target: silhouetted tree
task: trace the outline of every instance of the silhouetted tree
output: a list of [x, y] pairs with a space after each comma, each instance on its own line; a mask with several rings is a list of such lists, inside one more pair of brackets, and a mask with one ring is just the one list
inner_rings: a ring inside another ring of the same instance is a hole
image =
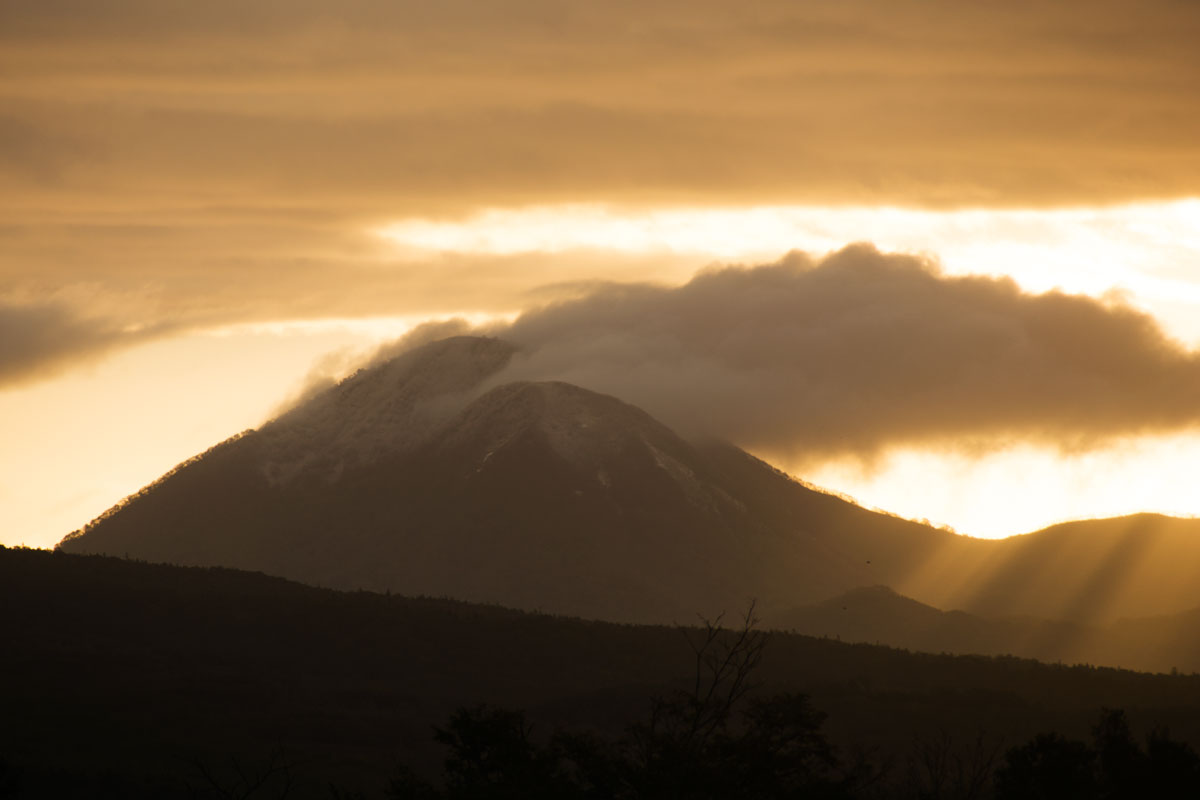
[[11, 765], [4, 759], [0, 757], [0, 799], [13, 797], [17, 797], [20, 787], [20, 783], [19, 774], [16, 768]]
[[250, 763], [236, 756], [230, 756], [226, 768], [216, 768], [196, 758], [191, 762], [202, 779], [194, 785], [188, 780], [186, 784], [191, 797], [199, 799], [213, 798], [217, 800], [285, 800], [290, 795], [294, 780], [293, 770], [300, 764], [277, 749], [261, 762]]
[[729, 748], [728, 728], [735, 707], [753, 686], [749, 678], [760, 661], [768, 638], [758, 627], [752, 602], [736, 632], [723, 629], [723, 614], [714, 620], [704, 619], [698, 636], [683, 628], [694, 657], [694, 672], [690, 689], [654, 698], [648, 719], [630, 727], [623, 743], [630, 787], [636, 797], [692, 796], [713, 786], [714, 759], [722, 755], [716, 751]]
[[1098, 790], [1094, 774], [1096, 755], [1085, 743], [1066, 739], [1058, 734], [1040, 734], [1030, 742], [1007, 751], [1005, 763], [997, 770], [995, 782], [997, 800], [1091, 800], [1097, 797]]
[[633, 726], [614, 744], [592, 737], [568, 739], [575, 747], [562, 749], [582, 778], [583, 796], [645, 800], [692, 798], [699, 800], [771, 800], [775, 798], [840, 798], [853, 796], [856, 790], [878, 776], [873, 770], [842, 769], [831, 746], [820, 732], [825, 715], [813, 708], [805, 695], [784, 694], [747, 700], [744, 708], [698, 735], [692, 735], [700, 711], [691, 705], [695, 695], [656, 703], [649, 720]]
[[1123, 710], [1103, 708], [1099, 720], [1093, 729], [1093, 739], [1098, 761], [1099, 773], [1097, 777], [1101, 796], [1115, 800], [1145, 798], [1145, 784], [1149, 770], [1148, 758], [1135, 741]]
[[445, 728], [435, 729], [435, 739], [449, 749], [444, 765], [445, 791], [439, 792], [403, 767], [389, 787], [389, 797], [407, 800], [441, 797], [457, 800], [505, 800], [570, 798], [578, 795], [577, 782], [561, 770], [559, 754], [554, 747], [536, 745], [531, 736], [532, 730], [523, 713], [481, 705], [476, 707], [459, 709], [452, 714]]
[[413, 770], [406, 765], [401, 764], [397, 767], [384, 795], [391, 800], [437, 800], [445, 795], [430, 784], [417, 776]]
[[435, 739], [451, 750], [445, 764], [447, 780], [446, 797], [476, 800], [508, 800], [567, 797], [571, 792], [568, 780], [560, 773], [556, 756], [553, 750], [535, 745], [531, 738], [532, 729], [521, 712], [479, 706], [474, 709], [460, 709], [453, 714], [446, 728], [436, 730]]
[[744, 715], [744, 731], [729, 738], [721, 774], [725, 780], [725, 791], [717, 796], [746, 798], [835, 797], [850, 796], [859, 775], [838, 774], [839, 763], [834, 751], [820, 731], [826, 715], [811, 707], [807, 695], [785, 694], [756, 700], [750, 703]]
[[951, 736], [943, 729], [933, 738], [916, 738], [908, 763], [907, 783], [904, 795], [915, 800], [976, 800], [984, 795], [990, 784], [995, 764], [1000, 753], [1000, 743], [989, 743], [983, 733], [978, 734], [970, 747], [964, 750], [957, 748]]
[[1193, 798], [1200, 794], [1200, 754], [1184, 743], [1170, 739], [1167, 730], [1157, 729], [1148, 736], [1146, 749], [1148, 772], [1144, 785], [1144, 797], [1169, 798]]

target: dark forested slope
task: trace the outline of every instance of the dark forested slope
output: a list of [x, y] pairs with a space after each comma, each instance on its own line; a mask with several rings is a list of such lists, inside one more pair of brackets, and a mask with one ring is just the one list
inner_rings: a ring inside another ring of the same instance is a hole
[[[375, 792], [400, 759], [430, 768], [439, 757], [429, 733], [454, 707], [483, 702], [528, 709], [539, 731], [559, 725], [612, 730], [644, 715], [653, 691], [691, 678], [692, 654], [678, 629], [587, 622], [447, 601], [324, 590], [234, 570], [166, 567], [119, 559], [11, 549], [0, 551], [0, 605], [6, 609], [3, 656], [0, 662], [0, 760], [20, 770], [29, 786], [83, 787], [76, 796], [97, 796], [95, 785], [117, 786], [112, 796], [134, 796], [139, 792], [187, 795], [183, 780], [199, 778], [202, 770], [268, 763], [273, 752], [285, 753], [300, 785], [323, 797], [328, 783]], [[914, 736], [944, 730], [958, 741], [972, 741], [977, 733], [1015, 743], [1045, 729], [1083, 736], [1101, 706], [1123, 706], [1141, 726], [1168, 725], [1178, 738], [1200, 741], [1200, 678], [1042, 665], [1020, 659], [936, 656], [776, 633], [755, 676], [764, 691], [805, 691], [829, 717], [826, 728], [835, 742], [872, 745], [902, 761]]]

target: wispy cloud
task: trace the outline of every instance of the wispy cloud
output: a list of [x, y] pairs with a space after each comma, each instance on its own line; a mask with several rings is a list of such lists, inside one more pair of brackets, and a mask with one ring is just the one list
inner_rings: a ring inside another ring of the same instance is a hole
[[115, 349], [165, 333], [166, 325], [137, 328], [121, 324], [106, 318], [89, 316], [62, 302], [21, 303], [0, 303], [0, 387], [48, 376], [83, 361], [95, 358]]

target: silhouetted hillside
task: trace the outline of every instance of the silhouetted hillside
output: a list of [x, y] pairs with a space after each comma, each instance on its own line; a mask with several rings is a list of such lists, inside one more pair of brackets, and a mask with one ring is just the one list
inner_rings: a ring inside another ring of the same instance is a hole
[[959, 611], [945, 612], [903, 596], [884, 586], [860, 588], [818, 604], [798, 608], [781, 615], [777, 621], [782, 628], [808, 635], [836, 637], [844, 641], [877, 643], [929, 652], [952, 652], [986, 654], [1020, 654], [1031, 626], [1050, 626], [1056, 628], [1075, 628], [1065, 623], [999, 621], [982, 618]]
[[[197, 779], [199, 766], [226, 771], [234, 756], [244, 765], [266, 765], [274, 752], [291, 765], [298, 787], [291, 797], [326, 796], [327, 782], [374, 793], [400, 759], [432, 772], [441, 755], [429, 734], [456, 707], [483, 702], [528, 710], [536, 728], [617, 730], [644, 715], [652, 692], [684, 683], [693, 672], [692, 653], [677, 629], [586, 622], [455, 602], [324, 590], [234, 570], [167, 567], [116, 559], [10, 549], [0, 551], [0, 602], [8, 613], [0, 685], [0, 759], [19, 771], [28, 786], [56, 786], [57, 791], [26, 796], [103, 797], [95, 786], [107, 782], [112, 796], [187, 795], [183, 778]], [[808, 692], [815, 707], [829, 714], [825, 728], [834, 743], [871, 745], [903, 762], [914, 738], [944, 730], [958, 742], [970, 742], [982, 730], [991, 741], [1019, 742], [1044, 729], [1082, 737], [1101, 706], [1121, 706], [1147, 728], [1166, 724], [1179, 739], [1200, 742], [1200, 678], [1052, 666], [1011, 658], [934, 656], [783, 634], [772, 636], [756, 676], [765, 692]]]
[[927, 652], [996, 655], [1009, 654], [1047, 662], [1090, 663], [1156, 672], [1200, 672], [1200, 609], [1159, 617], [1128, 619], [1096, 626], [1031, 618], [989, 618], [958, 611], [945, 612], [900, 595], [885, 586], [861, 588], [818, 604], [798, 608], [778, 616], [774, 621], [782, 628], [806, 635], [835, 637], [843, 641], [875, 643]]
[[1050, 527], [1037, 532], [1000, 540], [993, 545], [995, 551], [978, 573], [962, 576], [957, 589], [958, 602], [946, 603], [931, 597], [929, 602], [944, 608], [960, 608], [990, 615], [1025, 615], [1081, 621], [1104, 621], [1185, 611], [1200, 605], [1200, 520], [1174, 518], [1156, 514], [1139, 514], [1118, 518], [1076, 521]]

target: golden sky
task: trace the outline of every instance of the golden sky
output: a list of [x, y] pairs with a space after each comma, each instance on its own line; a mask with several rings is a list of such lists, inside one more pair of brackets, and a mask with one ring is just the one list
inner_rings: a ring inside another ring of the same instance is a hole
[[48, 545], [179, 461], [264, 418], [313, 377], [341, 374], [375, 346], [427, 318], [519, 319], [509, 330], [532, 351], [521, 367], [534, 376], [567, 376], [626, 397], [684, 428], [716, 430], [807, 478], [885, 508], [985, 536], [1017, 532], [1065, 518], [1150, 508], [1184, 514], [1200, 512], [1183, 476], [1200, 469], [1200, 355], [1200, 5], [1186, 0], [1076, 3], [824, 2], [527, 2], [52, 0], [0, 3], [0, 542]]

